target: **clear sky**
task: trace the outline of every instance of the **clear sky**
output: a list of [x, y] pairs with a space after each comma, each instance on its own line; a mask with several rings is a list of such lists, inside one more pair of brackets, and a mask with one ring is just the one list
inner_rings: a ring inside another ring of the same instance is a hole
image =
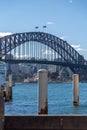
[[[50, 33], [62, 38], [68, 42], [70, 44], [77, 49], [77, 51], [87, 59], [87, 0], [0, 0], [0, 34], [8, 32], [11, 33], [15, 33], [26, 32], [35, 31], [35, 26], [39, 26], [39, 31], [44, 31], [48, 33]], [[45, 29], [42, 28], [46, 25], [48, 27]]]

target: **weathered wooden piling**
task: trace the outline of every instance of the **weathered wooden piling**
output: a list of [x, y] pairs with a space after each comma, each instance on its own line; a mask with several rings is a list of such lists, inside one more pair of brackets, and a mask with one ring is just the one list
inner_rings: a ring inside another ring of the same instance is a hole
[[73, 77], [73, 104], [76, 106], [80, 105], [79, 104], [79, 75], [78, 74], [74, 74]]
[[43, 69], [41, 69], [38, 71], [39, 75], [39, 83], [38, 81], [39, 87], [39, 95], [38, 104], [39, 102], [38, 107], [38, 114], [48, 114], [48, 91], [47, 93], [48, 87], [47, 88], [48, 84], [48, 74], [47, 70]]
[[10, 82], [6, 81], [6, 94], [5, 101], [9, 101], [10, 99], [10, 90], [9, 83]]
[[9, 77], [9, 89], [10, 97], [10, 101], [12, 98], [12, 74], [10, 74]]
[[0, 85], [0, 92], [4, 98], [4, 89], [2, 85]]
[[0, 86], [0, 130], [3, 130], [4, 128], [4, 100], [3, 93], [1, 85]]

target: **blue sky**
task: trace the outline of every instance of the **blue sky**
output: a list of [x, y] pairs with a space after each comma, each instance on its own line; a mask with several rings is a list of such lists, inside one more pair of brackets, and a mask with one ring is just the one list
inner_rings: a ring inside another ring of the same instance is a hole
[[[49, 33], [53, 34], [64, 39], [65, 40], [70, 44], [77, 49], [77, 51], [87, 59], [87, 0], [0, 0], [0, 34], [5, 33], [7, 32], [12, 33], [35, 31], [35, 26], [39, 26], [39, 31], [45, 31]], [[48, 27], [45, 29], [43, 29], [44, 24], [45, 25]]]

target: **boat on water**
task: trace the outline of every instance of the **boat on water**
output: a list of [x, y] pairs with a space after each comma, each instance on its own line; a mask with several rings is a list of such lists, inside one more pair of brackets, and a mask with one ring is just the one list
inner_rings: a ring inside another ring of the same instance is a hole
[[38, 77], [34, 77], [32, 78], [26, 78], [24, 79], [24, 83], [37, 83], [38, 79]]
[[0, 62], [0, 85], [5, 86], [6, 82], [6, 71], [7, 73], [6, 68], [6, 63], [5, 63], [1, 61]]

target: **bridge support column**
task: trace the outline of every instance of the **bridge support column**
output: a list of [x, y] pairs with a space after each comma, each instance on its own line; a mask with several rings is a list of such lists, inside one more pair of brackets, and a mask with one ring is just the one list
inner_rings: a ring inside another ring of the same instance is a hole
[[79, 75], [78, 74], [74, 74], [73, 77], [73, 104], [76, 106], [80, 105], [79, 104]]
[[0, 85], [0, 130], [4, 130], [4, 100], [2, 88]]
[[39, 102], [38, 107], [38, 114], [48, 114], [48, 86], [47, 88], [48, 84], [48, 74], [47, 70], [43, 69], [41, 69], [38, 71], [39, 75], [39, 95], [38, 104]]
[[10, 92], [9, 91], [10, 95], [10, 99], [12, 99], [12, 74], [10, 74], [9, 77], [9, 90]]

